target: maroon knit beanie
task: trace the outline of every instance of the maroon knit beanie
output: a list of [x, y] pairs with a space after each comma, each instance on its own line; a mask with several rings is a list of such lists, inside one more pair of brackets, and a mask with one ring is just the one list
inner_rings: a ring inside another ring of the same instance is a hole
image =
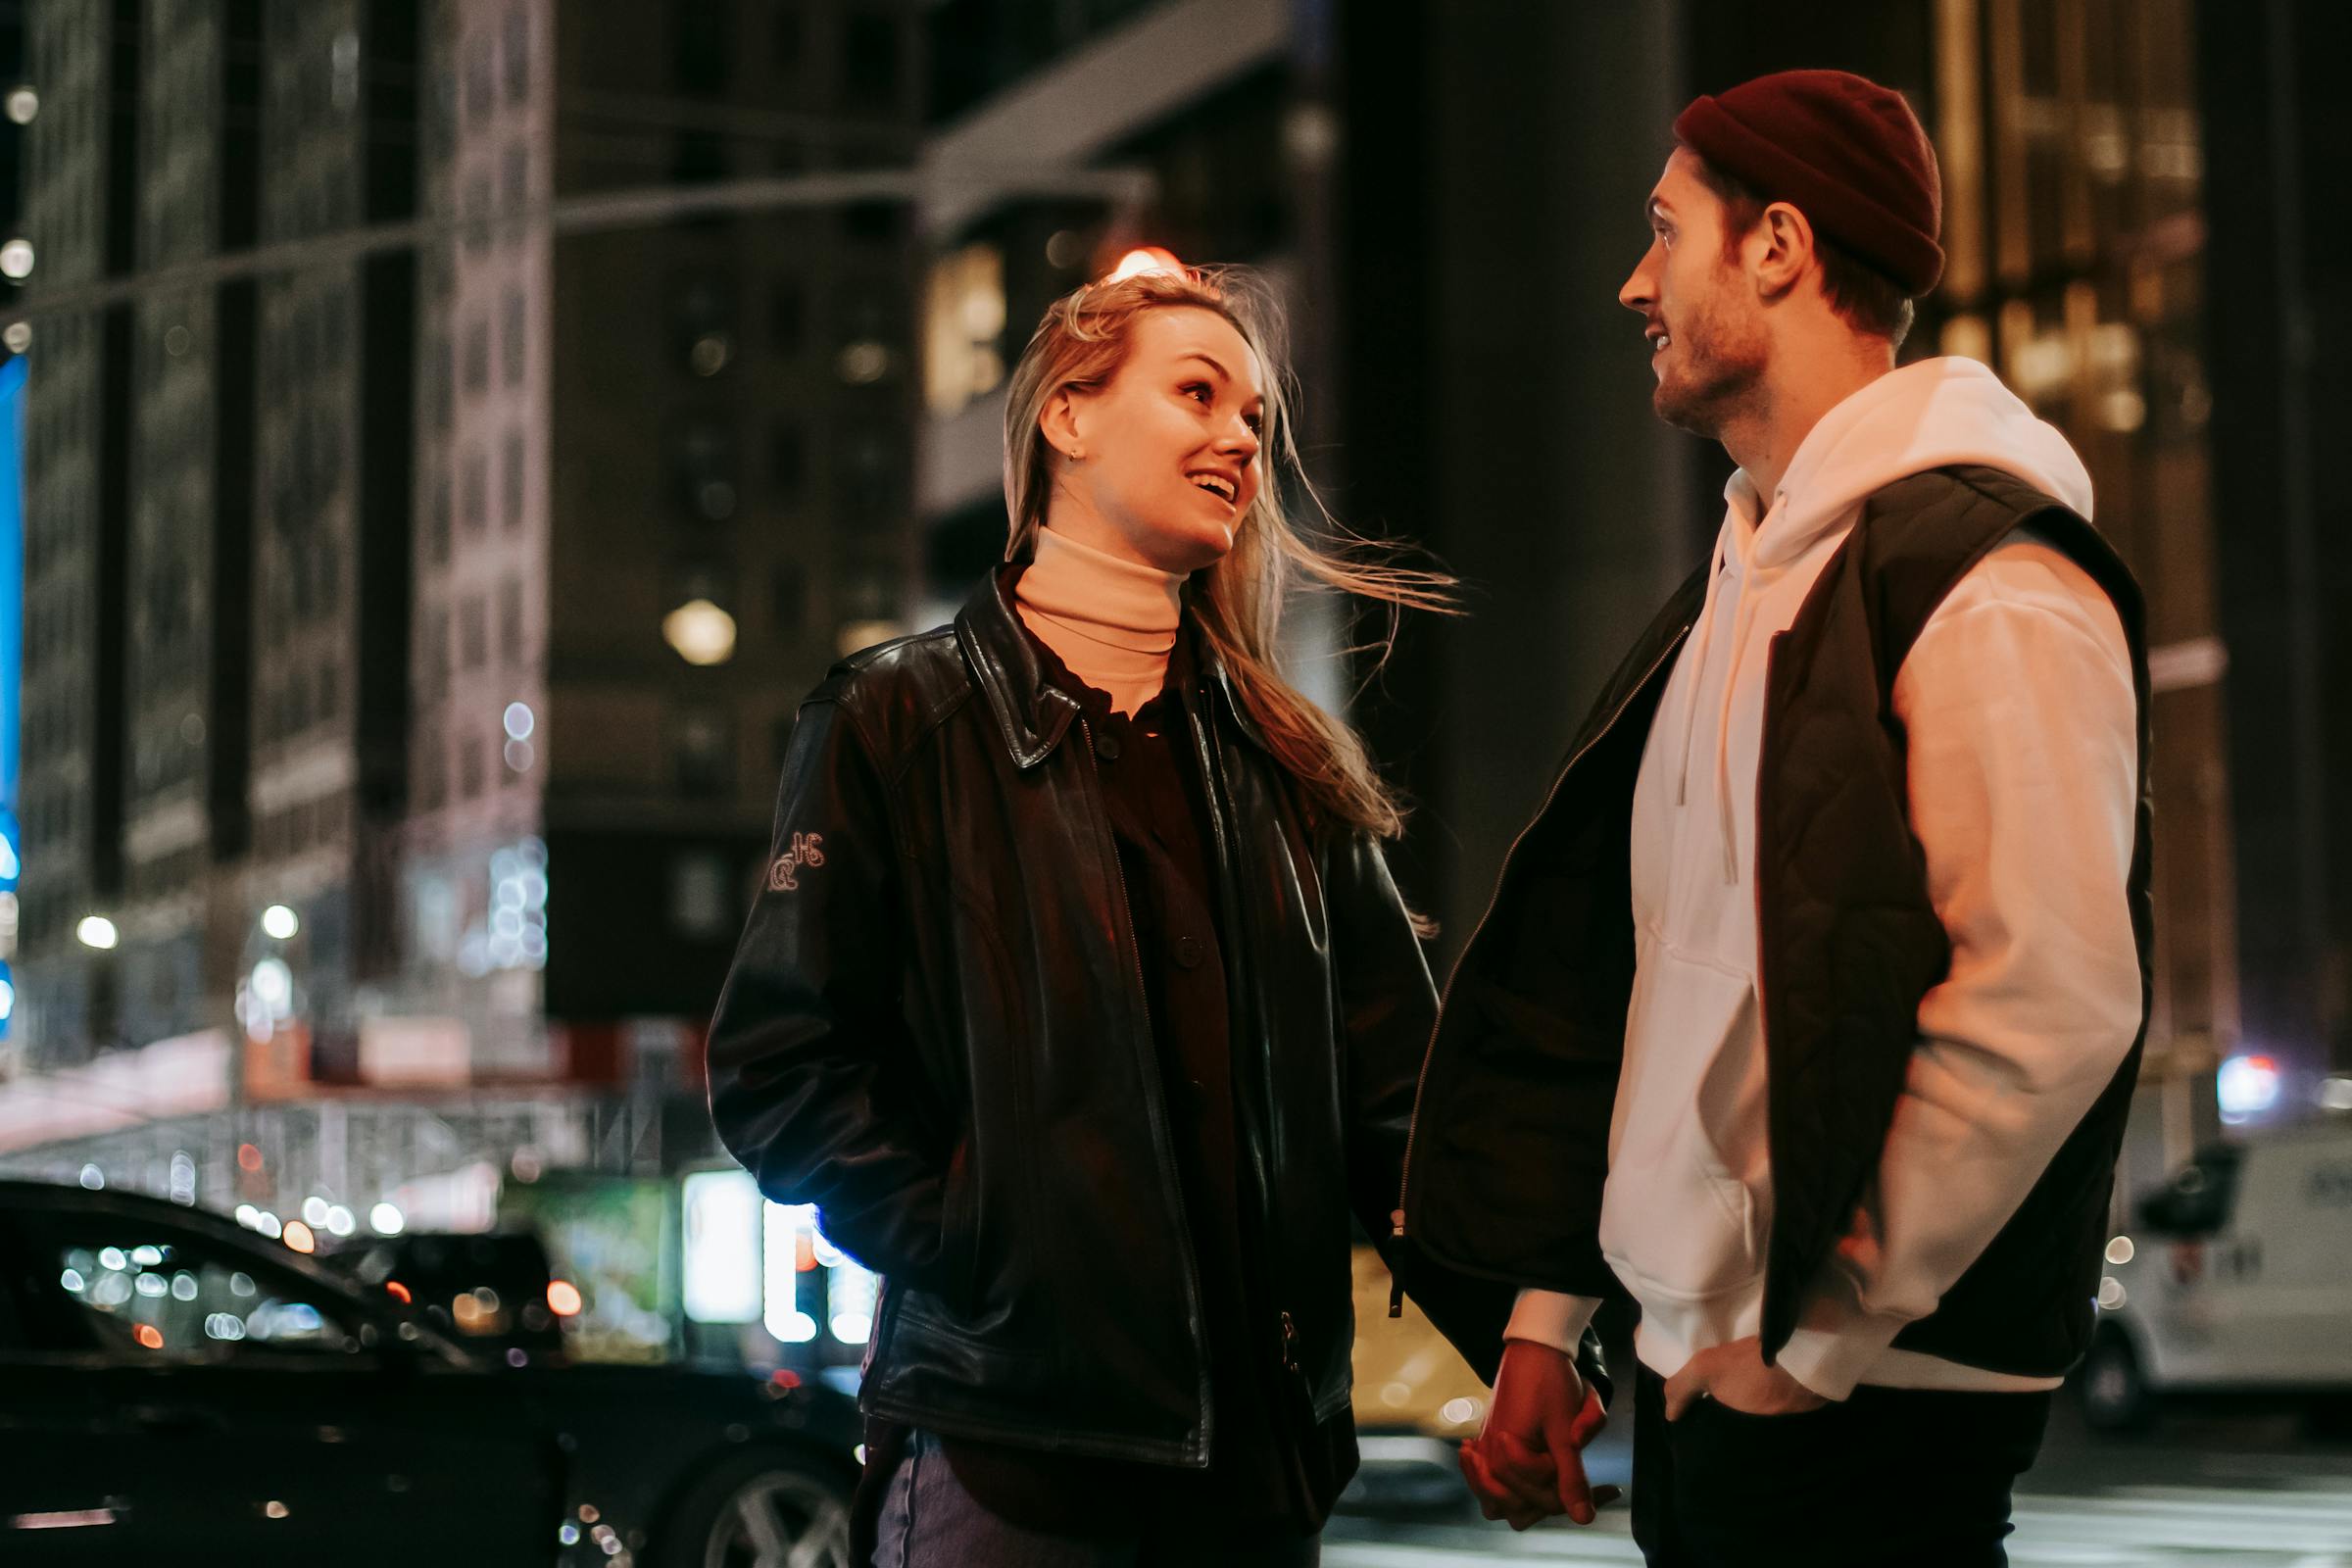
[[1716, 168], [1758, 189], [1768, 201], [1788, 201], [1803, 213], [1811, 225], [1919, 297], [1931, 291], [1941, 274], [1945, 257], [1938, 243], [1941, 198], [1938, 166], [1924, 128], [1900, 93], [1849, 73], [1808, 69], [1766, 75], [1691, 103], [1673, 123], [1677, 138]]

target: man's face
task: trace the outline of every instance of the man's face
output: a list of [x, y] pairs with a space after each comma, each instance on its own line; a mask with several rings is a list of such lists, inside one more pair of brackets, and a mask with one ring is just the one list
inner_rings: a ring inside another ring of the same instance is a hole
[[1619, 293], [1620, 302], [1643, 317], [1652, 351], [1654, 410], [1665, 421], [1703, 436], [1719, 439], [1727, 422], [1752, 401], [1764, 378], [1770, 345], [1757, 301], [1736, 248], [1728, 243], [1724, 204], [1697, 175], [1694, 155], [1678, 147], [1645, 206], [1652, 243]]

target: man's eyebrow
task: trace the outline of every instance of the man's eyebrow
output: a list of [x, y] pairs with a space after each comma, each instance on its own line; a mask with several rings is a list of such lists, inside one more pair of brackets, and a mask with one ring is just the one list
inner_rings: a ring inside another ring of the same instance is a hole
[[[1206, 353], [1195, 350], [1180, 356], [1180, 360], [1199, 360], [1207, 365], [1222, 378], [1230, 382], [1233, 378], [1221, 364]], [[1254, 401], [1263, 403], [1263, 394], [1254, 394]]]

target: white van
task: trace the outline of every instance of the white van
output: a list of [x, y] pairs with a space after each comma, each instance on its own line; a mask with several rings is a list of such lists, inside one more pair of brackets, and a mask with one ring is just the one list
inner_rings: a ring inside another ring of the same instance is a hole
[[2099, 1322], [2080, 1376], [2085, 1411], [2094, 1425], [2112, 1429], [2145, 1424], [2162, 1396], [2173, 1393], [2352, 1392], [2352, 1118], [2265, 1133], [2208, 1149], [2136, 1205], [2132, 1227], [2109, 1242]]

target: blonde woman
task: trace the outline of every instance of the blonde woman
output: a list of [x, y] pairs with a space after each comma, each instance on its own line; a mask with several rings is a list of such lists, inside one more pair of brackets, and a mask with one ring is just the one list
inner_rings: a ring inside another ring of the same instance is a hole
[[[1165, 271], [1089, 285], [1050, 309], [1011, 378], [1005, 431], [1006, 555], [952, 625], [844, 661], [802, 708], [782, 779], [771, 872], [750, 918], [710, 1036], [712, 1111], [723, 1140], [774, 1200], [818, 1205], [827, 1235], [886, 1279], [862, 1393], [870, 1433], [858, 1559], [897, 1565], [1302, 1564], [1356, 1457], [1350, 1415], [1350, 1216], [1387, 1246], [1411, 1100], [1436, 1003], [1420, 945], [1378, 849], [1399, 814], [1352, 731], [1291, 687], [1274, 659], [1285, 596], [1306, 580], [1398, 606], [1433, 606], [1442, 580], [1369, 563], [1286, 515], [1277, 477], [1297, 479], [1277, 318], [1246, 274]], [[1391, 1262], [1481, 1371], [1493, 1371], [1509, 1291]]]

